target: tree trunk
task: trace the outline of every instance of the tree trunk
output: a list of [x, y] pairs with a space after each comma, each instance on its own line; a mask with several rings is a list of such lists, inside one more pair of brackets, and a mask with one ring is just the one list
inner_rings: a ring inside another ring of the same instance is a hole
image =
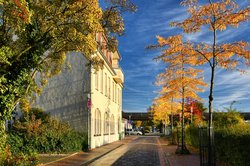
[[[212, 111], [213, 97], [214, 77], [215, 75], [216, 59], [216, 32], [215, 25], [216, 19], [214, 15], [214, 19], [212, 24], [213, 30], [213, 56], [211, 66], [211, 75], [210, 86], [209, 103], [209, 117], [208, 134], [208, 164], [209, 166], [213, 166], [215, 163], [214, 164], [213, 153], [214, 150], [212, 146], [213, 146], [213, 130], [212, 115], [213, 109]], [[210, 4], [211, 2], [211, 0], [210, 0]]]
[[182, 91], [183, 89], [182, 100], [182, 120], [181, 121], [182, 125], [181, 123], [182, 131], [182, 137], [181, 135], [182, 141], [182, 146], [181, 150], [184, 151], [184, 147], [185, 149], [184, 144], [184, 106], [185, 98], [184, 100], [185, 95], [184, 97], [185, 88], [183, 86]]
[[213, 127], [212, 118], [212, 114], [213, 110], [212, 112], [213, 95], [214, 80], [214, 76], [215, 68], [214, 65], [211, 69], [211, 75], [210, 86], [209, 103], [209, 117], [208, 134], [208, 165], [210, 166], [214, 165], [212, 164], [213, 162], [213, 156], [212, 158], [213, 153], [213, 149], [212, 148], [213, 144], [212, 140], [213, 142]]

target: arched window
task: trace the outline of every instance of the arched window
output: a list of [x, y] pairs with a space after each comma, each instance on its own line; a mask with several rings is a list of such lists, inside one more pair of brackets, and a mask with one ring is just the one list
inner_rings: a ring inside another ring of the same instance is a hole
[[95, 134], [93, 135], [97, 136], [101, 135], [101, 114], [99, 109], [96, 109], [95, 114]]
[[99, 109], [98, 112], [98, 134], [101, 135], [101, 113]]
[[120, 131], [121, 129], [121, 121], [119, 116], [118, 121], [118, 133], [122, 132]]
[[104, 133], [105, 135], [109, 134], [109, 116], [107, 112], [105, 112], [104, 117]]
[[111, 134], [114, 134], [115, 132], [115, 127], [114, 118], [114, 114], [113, 116], [112, 114], [111, 119], [110, 125], [111, 124], [110, 126]]
[[95, 129], [94, 132], [95, 130], [94, 135], [97, 135], [98, 125], [98, 117], [97, 119], [98, 115], [98, 109], [96, 109], [95, 112], [95, 122], [94, 120], [95, 124], [94, 127]]

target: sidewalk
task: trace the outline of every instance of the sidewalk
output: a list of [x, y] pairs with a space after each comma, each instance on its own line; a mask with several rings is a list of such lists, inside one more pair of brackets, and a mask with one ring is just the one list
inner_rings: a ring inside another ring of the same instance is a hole
[[163, 137], [162, 137], [158, 140], [160, 140], [161, 146], [163, 150], [165, 157], [165, 159], [167, 166], [199, 166], [200, 164], [200, 160], [198, 152], [196, 152], [190, 148], [188, 148], [192, 154], [184, 155], [175, 154], [176, 148], [177, 150], [177, 145], [168, 145], [168, 141]]
[[40, 166], [79, 166], [83, 166], [87, 165], [114, 150], [131, 141], [137, 137], [126, 137], [126, 138], [120, 141], [116, 141], [112, 143], [105, 145], [102, 146], [98, 148], [96, 148], [88, 152], [81, 152], [67, 156], [51, 162], [47, 163], [40, 164]]
[[[83, 166], [88, 165], [98, 159], [109, 153], [114, 150], [134, 140], [139, 137], [125, 137], [123, 140], [114, 142], [94, 149], [88, 152], [81, 152], [67, 156], [49, 163], [41, 164], [43, 166]], [[198, 153], [191, 150], [191, 154], [187, 155], [179, 155], [175, 154], [175, 153], [177, 146], [175, 145], [169, 145], [167, 139], [164, 137], [159, 137], [158, 141], [159, 147], [160, 161], [161, 159], [165, 160], [164, 162], [160, 162], [162, 166], [162, 163], [166, 163], [167, 166], [200, 166], [199, 155]]]

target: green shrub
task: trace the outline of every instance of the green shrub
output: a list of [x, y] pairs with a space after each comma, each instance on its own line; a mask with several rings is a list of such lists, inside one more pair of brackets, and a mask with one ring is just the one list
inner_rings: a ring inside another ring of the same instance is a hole
[[240, 125], [232, 126], [226, 129], [221, 128], [216, 130], [215, 133], [215, 142], [216, 154], [218, 159], [225, 162], [227, 164], [233, 166], [245, 166], [250, 165], [249, 161], [248, 161], [250, 154], [250, 143], [249, 145], [250, 137], [250, 125], [248, 124], [242, 124]]
[[187, 145], [190, 145], [196, 148], [200, 147], [199, 146], [199, 128], [193, 125], [189, 125], [191, 126], [187, 126], [185, 132], [185, 140]]
[[[222, 161], [227, 165], [234, 166], [246, 166], [250, 165], [248, 159], [250, 155], [250, 143], [249, 145], [250, 137], [250, 124], [240, 124], [238, 125], [230, 125], [230, 127], [224, 128], [226, 127], [217, 128], [215, 129], [214, 134], [216, 158], [217, 160]], [[198, 127], [192, 126], [190, 126], [186, 128], [186, 135], [185, 140], [188, 145], [190, 145], [194, 147], [199, 147], [199, 131]]]
[[[61, 122], [58, 120], [50, 117], [50, 116], [43, 113], [39, 109], [35, 109], [29, 113], [25, 114], [21, 119], [15, 122], [12, 130], [8, 133], [7, 142], [7, 153], [4, 160], [2, 165], [36, 165], [38, 160], [37, 159], [37, 153], [65, 153], [79, 151], [87, 149], [87, 135], [84, 133], [80, 133], [75, 131], [66, 123]], [[23, 162], [20, 161], [23, 160]]]
[[11, 147], [12, 151], [16, 151], [19, 150], [27, 152], [31, 152], [35, 149], [39, 153], [66, 153], [75, 151], [79, 151], [85, 148], [86, 141], [87, 137], [86, 134], [79, 133], [70, 128], [70, 126], [66, 123], [60, 122], [59, 120], [52, 118], [46, 118], [45, 122], [40, 119], [36, 119], [35, 114], [27, 115], [23, 119], [22, 117], [22, 121], [18, 121], [14, 124], [13, 131], [9, 135], [10, 140], [9, 143], [11, 145], [16, 145]]
[[176, 126], [173, 130], [172, 137], [172, 142], [173, 144], [177, 144], [178, 143], [177, 132], [177, 128]]
[[230, 111], [228, 112], [214, 112], [213, 115], [213, 120], [214, 126], [215, 128], [228, 127], [232, 125], [243, 124], [244, 122], [244, 121], [239, 112], [234, 111]]
[[5, 160], [6, 156], [5, 149], [6, 145], [6, 141], [7, 137], [6, 132], [4, 130], [4, 122], [2, 121], [0, 121], [0, 155], [1, 153], [0, 158], [0, 165], [4, 165], [3, 162]]

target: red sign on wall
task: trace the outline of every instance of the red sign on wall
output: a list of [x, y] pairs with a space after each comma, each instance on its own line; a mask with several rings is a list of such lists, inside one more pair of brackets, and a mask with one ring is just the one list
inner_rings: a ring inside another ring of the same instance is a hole
[[91, 107], [91, 99], [88, 99], [87, 102], [87, 108], [90, 109]]

